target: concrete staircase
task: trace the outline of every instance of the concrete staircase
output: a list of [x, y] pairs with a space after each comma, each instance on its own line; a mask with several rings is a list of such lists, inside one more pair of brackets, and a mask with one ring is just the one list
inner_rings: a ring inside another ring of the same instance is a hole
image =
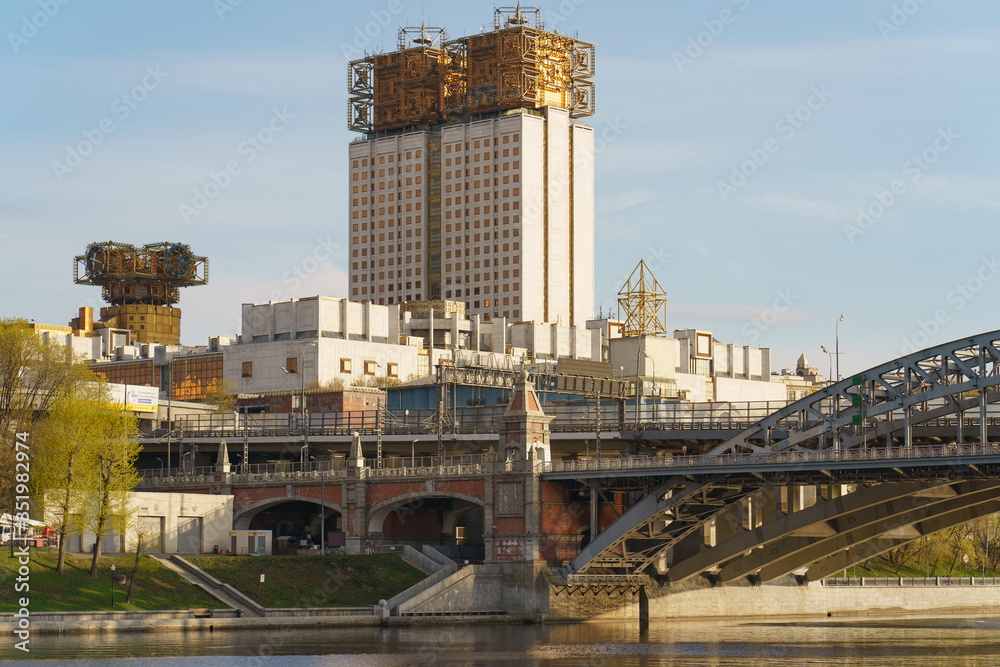
[[176, 572], [186, 580], [227, 605], [244, 613], [260, 617], [266, 616], [266, 609], [230, 585], [221, 582], [180, 556], [172, 555], [169, 559], [159, 558], [160, 562], [170, 569]]
[[386, 602], [391, 616], [446, 616], [501, 615], [506, 613], [503, 608], [502, 574], [487, 565], [469, 565], [460, 567], [453, 563]]

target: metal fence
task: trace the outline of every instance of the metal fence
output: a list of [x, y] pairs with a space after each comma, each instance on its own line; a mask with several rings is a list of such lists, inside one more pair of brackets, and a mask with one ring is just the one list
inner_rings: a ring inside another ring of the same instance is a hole
[[[504, 405], [458, 407], [444, 412], [440, 419], [437, 410], [378, 411], [374, 410], [313, 413], [304, 416], [296, 413], [203, 415], [178, 416], [175, 434], [182, 437], [272, 437], [366, 434], [409, 435], [441, 433], [456, 434], [486, 434], [499, 432], [503, 426]], [[635, 405], [609, 401], [581, 401], [568, 403], [542, 405], [546, 415], [553, 418], [549, 429], [554, 432], [617, 432], [625, 430], [742, 430], [784, 406], [787, 402], [703, 403], [643, 403], [637, 410]]]
[[1000, 444], [982, 444], [886, 448], [873, 448], [842, 450], [790, 451], [767, 454], [733, 454], [718, 456], [633, 457], [596, 460], [592, 459], [553, 461], [544, 463], [544, 472], [563, 472], [621, 470], [643, 468], [657, 468], [680, 469], [718, 466], [783, 464], [788, 465], [817, 462], [851, 462], [914, 459], [936, 459], [969, 456], [1000, 456]]
[[1000, 577], [831, 577], [821, 580], [822, 585], [832, 587], [928, 587], [932, 586], [943, 587], [974, 586], [1000, 586]]

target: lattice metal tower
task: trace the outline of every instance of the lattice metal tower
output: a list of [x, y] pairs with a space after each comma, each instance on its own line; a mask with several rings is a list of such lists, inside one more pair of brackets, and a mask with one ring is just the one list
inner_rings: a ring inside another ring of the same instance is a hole
[[627, 337], [666, 334], [666, 293], [643, 260], [641, 260], [619, 293], [619, 319], [624, 320], [622, 334]]

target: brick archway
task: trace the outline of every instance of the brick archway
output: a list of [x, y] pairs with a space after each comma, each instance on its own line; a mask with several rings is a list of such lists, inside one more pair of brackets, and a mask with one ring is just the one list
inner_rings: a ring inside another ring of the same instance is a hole
[[323, 500], [309, 496], [282, 496], [258, 501], [244, 507], [234, 513], [233, 522], [233, 530], [248, 530], [251, 521], [260, 512], [287, 502], [295, 501], [312, 503], [335, 511], [342, 516], [346, 515], [344, 509], [338, 504], [328, 500]]
[[416, 500], [427, 499], [454, 499], [469, 502], [480, 507], [486, 506], [484, 500], [475, 496], [459, 492], [442, 491], [425, 492], [416, 492], [404, 493], [376, 504], [368, 510], [367, 534], [381, 534], [386, 517], [393, 511]]

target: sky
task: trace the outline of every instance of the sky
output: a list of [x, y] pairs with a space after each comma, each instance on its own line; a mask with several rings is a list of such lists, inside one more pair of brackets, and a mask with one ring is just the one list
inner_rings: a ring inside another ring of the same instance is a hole
[[[992, 235], [1000, 206], [998, 96], [1000, 4], [993, 0], [790, 0], [633, 1], [555, 0], [539, 5], [548, 27], [596, 44], [596, 115], [586, 119], [596, 130], [595, 313], [617, 314], [617, 293], [639, 261], [644, 259], [668, 294], [667, 328], [710, 330], [721, 342], [772, 348], [772, 369], [793, 368], [801, 352], [827, 376], [838, 332], [842, 376], [926, 347], [1000, 328], [994, 309], [1000, 290], [1000, 254]], [[101, 307], [99, 288], [73, 285], [72, 259], [94, 241], [183, 242], [210, 260], [209, 285], [181, 290], [182, 342], [193, 345], [240, 332], [240, 305], [316, 295], [347, 296], [347, 143], [359, 136], [347, 130], [346, 63], [375, 49], [394, 50], [398, 27], [426, 22], [458, 37], [492, 24], [493, 3], [459, 1], [173, 0], [169, 3], [97, 0], [3, 0], [0, 16], [0, 315], [65, 325], [81, 306]]]

